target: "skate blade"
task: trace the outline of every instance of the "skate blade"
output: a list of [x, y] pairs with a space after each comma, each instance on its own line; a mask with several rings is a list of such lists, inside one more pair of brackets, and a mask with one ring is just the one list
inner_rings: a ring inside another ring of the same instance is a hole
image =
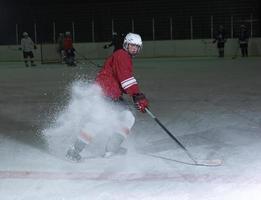
[[73, 163], [82, 163], [83, 161], [83, 159], [78, 160], [69, 158], [70, 157], [65, 156], [65, 160], [68, 162]]
[[103, 156], [104, 158], [108, 158], [116, 156], [121, 156], [126, 154], [127, 153], [127, 149], [123, 147], [119, 147], [121, 148], [117, 151], [119, 152], [105, 152], [105, 154]]

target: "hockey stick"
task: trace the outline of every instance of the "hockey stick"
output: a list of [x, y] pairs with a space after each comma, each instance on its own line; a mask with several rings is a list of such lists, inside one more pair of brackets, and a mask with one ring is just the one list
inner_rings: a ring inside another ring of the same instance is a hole
[[17, 48], [15, 45], [10, 46], [12, 45], [8, 45], [8, 49], [14, 51], [21, 51], [22, 49], [21, 50], [18, 46]]
[[99, 65], [86, 57], [78, 52], [76, 49], [75, 51], [77, 54], [78, 55], [83, 58], [83, 59], [87, 61], [94, 66], [99, 67], [99, 68], [103, 66]]
[[[170, 131], [166, 128], [152, 112], [147, 108], [145, 108], [146, 111], [157, 123], [174, 141], [183, 149], [188, 156], [193, 162], [194, 163], [186, 163], [188, 164], [202, 166], [219, 166], [223, 163], [222, 162], [221, 160], [202, 160], [200, 161], [195, 159], [185, 147]], [[161, 156], [149, 155], [152, 156], [162, 158], [164, 159], [176, 161], [176, 160], [171, 159], [162, 157]]]
[[213, 44], [213, 42], [209, 40], [206, 40], [202, 39], [201, 41], [204, 45], [208, 45]]

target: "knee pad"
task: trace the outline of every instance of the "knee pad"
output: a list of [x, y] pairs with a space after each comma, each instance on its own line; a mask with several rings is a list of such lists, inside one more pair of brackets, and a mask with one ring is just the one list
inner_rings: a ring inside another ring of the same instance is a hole
[[78, 136], [78, 140], [80, 140], [85, 143], [87, 144], [91, 143], [93, 137], [91, 137], [93, 136], [87, 133], [88, 132], [81, 131], [80, 135]]
[[135, 118], [131, 111], [127, 110], [123, 111], [122, 112], [120, 115], [122, 121], [122, 125], [127, 128], [130, 129], [132, 128], [135, 122]]
[[118, 131], [116, 132], [118, 132], [124, 136], [126, 137], [129, 133], [135, 122], [135, 118], [133, 114], [128, 110], [126, 110], [121, 112], [119, 117], [120, 119], [120, 127]]

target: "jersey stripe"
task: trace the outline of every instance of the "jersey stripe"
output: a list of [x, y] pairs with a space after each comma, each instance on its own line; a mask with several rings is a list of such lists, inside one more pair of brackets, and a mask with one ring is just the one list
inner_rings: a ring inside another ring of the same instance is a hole
[[126, 89], [132, 86], [133, 85], [137, 84], [137, 82], [135, 78], [134, 77], [130, 77], [132, 78], [129, 78], [121, 82], [122, 88], [125, 89]]

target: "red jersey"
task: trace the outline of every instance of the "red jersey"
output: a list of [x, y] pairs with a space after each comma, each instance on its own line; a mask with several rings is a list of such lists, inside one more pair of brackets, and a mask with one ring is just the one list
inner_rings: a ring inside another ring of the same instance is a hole
[[64, 38], [64, 48], [65, 50], [70, 49], [74, 48], [73, 47], [73, 43], [72, 45], [73, 41], [72, 43], [72, 38], [67, 36], [67, 37]]
[[134, 94], [139, 93], [139, 88], [136, 80], [133, 75], [133, 70], [132, 57], [128, 52], [123, 49], [121, 49], [116, 51], [106, 60], [104, 65], [102, 69], [99, 73], [96, 78], [96, 82], [100, 85], [104, 92], [106, 96], [107, 96], [113, 99], [118, 99], [123, 93], [127, 93], [131, 96]]

